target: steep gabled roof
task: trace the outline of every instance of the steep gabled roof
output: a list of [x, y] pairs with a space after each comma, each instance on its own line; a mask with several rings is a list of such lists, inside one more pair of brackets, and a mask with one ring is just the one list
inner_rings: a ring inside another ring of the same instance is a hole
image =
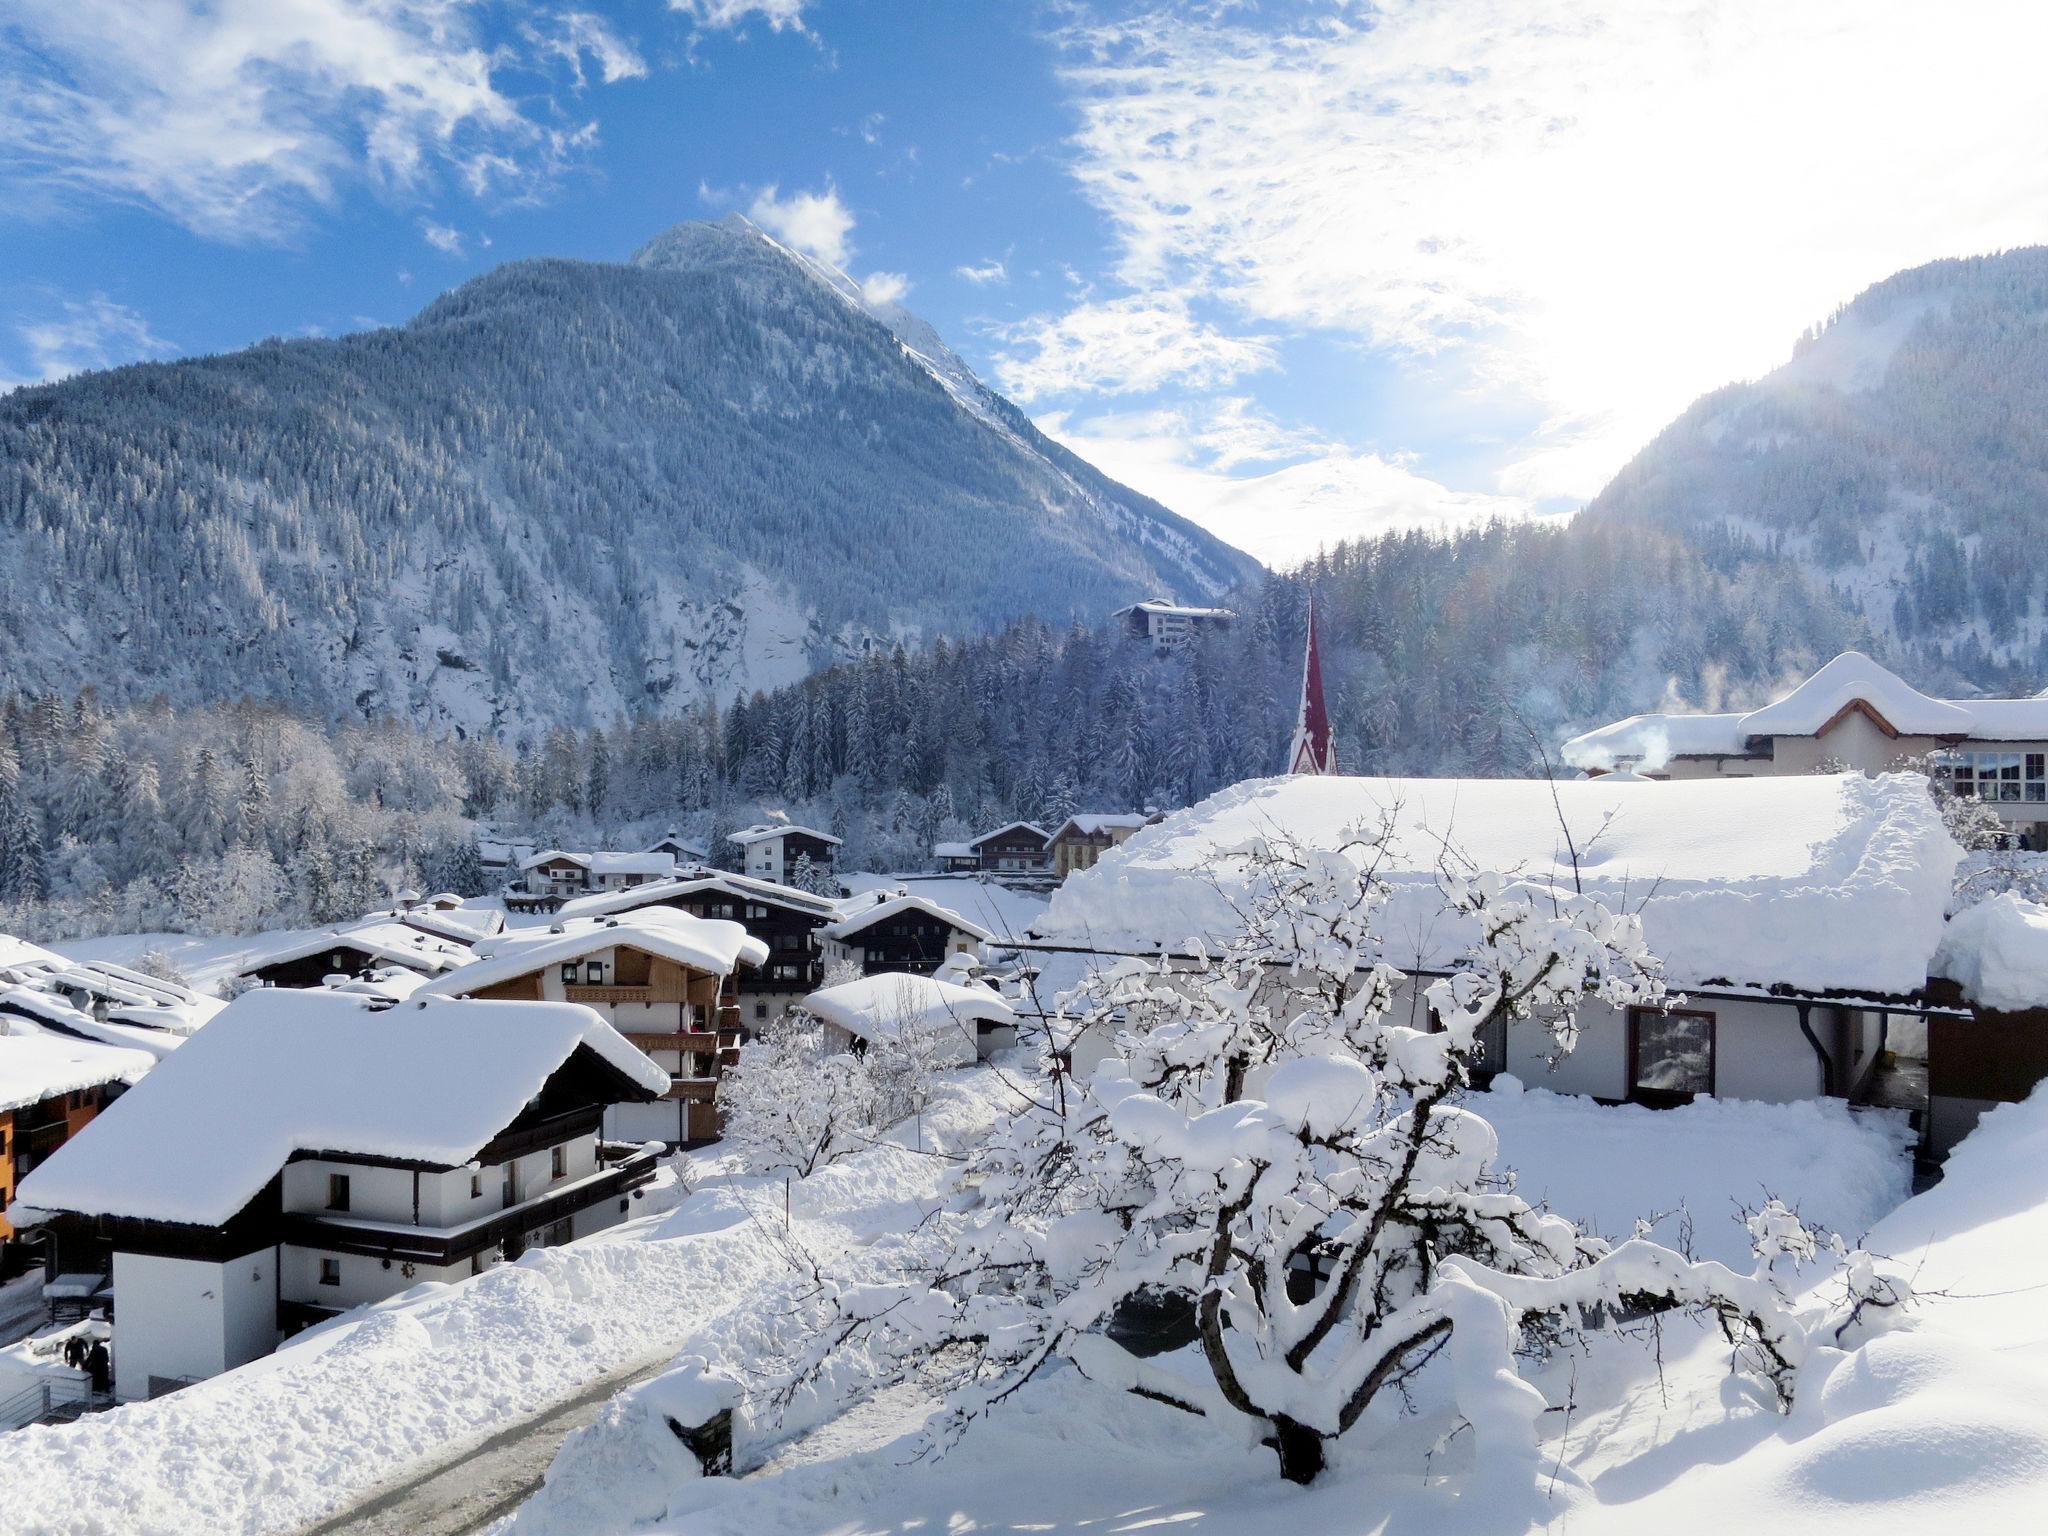
[[842, 940], [849, 938], [881, 922], [908, 913], [915, 913], [931, 917], [967, 934], [978, 942], [986, 942], [991, 936], [987, 930], [959, 913], [925, 897], [906, 893], [893, 895], [876, 891], [881, 900], [871, 900], [867, 906], [859, 906], [860, 897], [842, 904], [851, 909], [846, 917], [818, 929], [821, 936]]
[[1018, 820], [1002, 826], [971, 840], [970, 846], [978, 849], [985, 844], [1014, 831], [1025, 831], [1039, 839], [1041, 846], [1051, 841], [1050, 835], [1041, 827], [1034, 823]]
[[729, 835], [728, 841], [743, 846], [791, 834], [801, 834], [835, 846], [843, 841], [832, 834], [799, 824], [789, 823], [764, 823], [735, 831]]
[[1077, 813], [1066, 819], [1052, 835], [1049, 841], [1056, 842], [1065, 837], [1070, 829], [1082, 836], [1093, 836], [1116, 829], [1137, 829], [1149, 824], [1158, 818], [1139, 812], [1129, 813]]
[[606, 1065], [624, 1088], [654, 1098], [669, 1088], [670, 1077], [589, 1009], [569, 1004], [422, 999], [380, 1008], [370, 998], [320, 990], [261, 989], [244, 994], [22, 1181], [15, 1209], [122, 1217], [205, 1226], [223, 1225], [243, 1209], [297, 1152], [335, 1152], [455, 1167], [467, 1162], [512, 1122], [571, 1057], [586, 1049]]
[[734, 921], [701, 918], [667, 907], [654, 907], [624, 915], [560, 921], [550, 926], [516, 929], [478, 944], [473, 961], [437, 977], [420, 989], [422, 993], [456, 996], [468, 994], [621, 944], [706, 973], [725, 976], [741, 964], [757, 967], [768, 960], [767, 946]]

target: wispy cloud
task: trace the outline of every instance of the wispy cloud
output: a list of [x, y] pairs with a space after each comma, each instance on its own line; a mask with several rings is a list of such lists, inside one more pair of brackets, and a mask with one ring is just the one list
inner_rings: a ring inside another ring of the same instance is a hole
[[[1414, 529], [1445, 533], [1496, 517], [1523, 518], [1530, 509], [1521, 499], [1458, 491], [1431, 479], [1404, 463], [1283, 426], [1258, 411], [1247, 398], [1231, 397], [1206, 406], [1075, 417], [1057, 412], [1040, 418], [1040, 427], [1108, 474], [1155, 498], [1274, 568], [1296, 567], [1337, 542]], [[1292, 459], [1245, 474], [1244, 468]]]
[[1192, 314], [1186, 301], [1176, 295], [1137, 295], [1109, 301], [1085, 303], [1058, 315], [1043, 315], [1000, 327], [996, 333], [1006, 348], [995, 360], [995, 372], [1005, 391], [1026, 403], [1070, 393], [1135, 393], [1173, 384], [1206, 390], [1273, 366], [1278, 356], [1266, 338], [1228, 335]]
[[429, 246], [445, 254], [458, 257], [463, 254], [464, 246], [463, 238], [459, 231], [450, 226], [437, 223], [431, 220], [422, 220], [420, 225], [422, 237]]
[[810, 0], [668, 0], [670, 9], [688, 16], [705, 29], [736, 30], [757, 19], [765, 23], [773, 30], [805, 31], [802, 14]]
[[878, 270], [861, 280], [862, 293], [867, 302], [874, 305], [900, 304], [907, 296], [911, 285], [905, 274]]
[[842, 201], [836, 188], [828, 184], [822, 192], [797, 191], [783, 197], [775, 184], [757, 191], [747, 211], [753, 222], [785, 244], [837, 267], [845, 267], [852, 254], [850, 238], [856, 219]]
[[1130, 293], [1209, 297], [1254, 323], [1329, 329], [1431, 364], [1457, 388], [1535, 408], [1548, 424], [1502, 482], [1532, 495], [1587, 494], [1649, 433], [1701, 391], [1781, 362], [1795, 334], [1861, 287], [1904, 265], [2048, 238], [2048, 156], [2041, 153], [2048, 9], [2028, 0], [1986, 0], [1932, 10], [1912, 0], [1389, 0], [1375, 7], [1156, 8], [1134, 19], [1070, 25], [1068, 81], [1083, 115], [1072, 169], [1116, 232], [1115, 272]]
[[963, 264], [954, 269], [955, 275], [978, 286], [999, 285], [1007, 282], [1009, 275], [1004, 261], [992, 258], [980, 264]]
[[28, 364], [25, 376], [12, 379], [0, 378], [0, 386], [52, 382], [79, 372], [168, 355], [174, 350], [172, 344], [155, 334], [141, 313], [98, 292], [85, 299], [60, 301], [54, 311], [15, 327]]
[[601, 80], [608, 84], [627, 79], [645, 78], [650, 70], [634, 44], [621, 37], [603, 17], [587, 12], [571, 11], [537, 23], [528, 23], [527, 35], [541, 53], [562, 60], [571, 73], [577, 89], [585, 87], [584, 61], [586, 57], [596, 65]]

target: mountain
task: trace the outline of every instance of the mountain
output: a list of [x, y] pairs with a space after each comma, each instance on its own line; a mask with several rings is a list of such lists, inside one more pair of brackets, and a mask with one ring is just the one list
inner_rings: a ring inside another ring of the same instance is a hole
[[625, 265], [545, 260], [511, 263], [443, 295], [405, 326], [329, 340], [273, 341], [230, 355], [116, 369], [0, 398], [0, 673], [16, 689], [76, 688], [189, 702], [243, 691], [328, 716], [397, 714], [430, 724], [508, 735], [684, 707], [789, 680], [878, 642], [981, 631], [1012, 617], [1089, 618], [1156, 590], [1212, 598], [1257, 573], [1255, 562], [1050, 443], [905, 310], [867, 305], [851, 282], [734, 219], [670, 230]]
[[1729, 386], [1699, 400], [1623, 469], [1583, 515], [1596, 524], [1648, 523], [1678, 531], [1715, 566], [1732, 576], [1774, 559], [1800, 565], [1816, 588], [1836, 592], [1867, 625], [1873, 646], [1923, 684], [1994, 688], [2037, 686], [2048, 663], [2048, 543], [2041, 536], [2048, 505], [2048, 246], [1908, 269], [1870, 288], [1801, 340], [1788, 363], [1754, 382]]

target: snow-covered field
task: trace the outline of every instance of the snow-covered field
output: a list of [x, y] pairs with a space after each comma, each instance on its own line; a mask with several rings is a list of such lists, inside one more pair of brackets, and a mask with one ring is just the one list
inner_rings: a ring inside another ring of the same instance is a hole
[[[696, 1480], [668, 1437], [650, 1434], [630, 1395], [564, 1447], [547, 1488], [501, 1528], [508, 1536], [576, 1536], [631, 1529], [706, 1536], [761, 1532], [1128, 1531], [1180, 1525], [1233, 1536], [1282, 1529], [1345, 1536], [1381, 1531], [1525, 1530], [1528, 1510], [1462, 1507], [1441, 1474], [1459, 1463], [1455, 1438], [1424, 1472], [1431, 1439], [1447, 1427], [1440, 1416], [1377, 1424], [1317, 1487], [1304, 1492], [1279, 1482], [1272, 1457], [1181, 1413], [1088, 1384], [1058, 1367], [976, 1428], [944, 1459], [912, 1461], [915, 1434], [932, 1405], [899, 1394], [780, 1443], [766, 1426], [751, 1430], [758, 1469], [738, 1480]], [[1770, 1106], [1707, 1102], [1665, 1113], [1603, 1107], [1582, 1099], [1514, 1092], [1475, 1095], [1471, 1106], [1495, 1121], [1524, 1191], [1546, 1193], [1560, 1208], [1622, 1229], [1635, 1212], [1691, 1210], [1703, 1255], [1747, 1253], [1733, 1207], [1759, 1203], [1762, 1182], [1799, 1204], [1808, 1219], [1853, 1235], [1867, 1231], [1905, 1196], [1908, 1178], [1896, 1123], [1830, 1105]], [[1622, 1340], [1587, 1358], [1583, 1400], [1655, 1378], [1649, 1344]], [[1681, 1351], [1716, 1393], [1727, 1370], [1689, 1327], [1666, 1325], [1666, 1355]], [[1602, 1470], [1600, 1442], [1576, 1432], [1567, 1436], [1566, 1467]], [[1688, 1445], [1689, 1425], [1661, 1412], [1650, 1439]]]

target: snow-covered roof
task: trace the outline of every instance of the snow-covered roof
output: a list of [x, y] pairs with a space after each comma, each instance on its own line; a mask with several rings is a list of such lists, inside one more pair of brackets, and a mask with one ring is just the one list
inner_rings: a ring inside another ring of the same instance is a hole
[[1015, 831], [1031, 832], [1042, 844], [1050, 841], [1050, 835], [1041, 827], [1034, 823], [1019, 820], [1004, 825], [971, 840], [970, 846], [977, 849], [982, 845]]
[[44, 967], [65, 964], [63, 958], [54, 952], [7, 934], [0, 932], [0, 970], [11, 970], [21, 966]]
[[1673, 714], [1655, 713], [1632, 716], [1570, 739], [1562, 749], [1566, 763], [1601, 769], [1623, 761], [1658, 766], [1676, 757], [1740, 756], [1765, 753], [1770, 737], [1813, 737], [1830, 727], [1846, 710], [1860, 707], [1879, 718], [1895, 735], [1933, 737], [1945, 740], [2048, 741], [2048, 698], [1944, 700], [1925, 695], [1862, 653], [1845, 651], [1775, 702], [1748, 713]]
[[675, 870], [674, 856], [660, 851], [568, 851], [551, 848], [521, 862], [521, 870], [529, 870], [546, 864], [565, 862], [579, 866], [596, 875], [622, 874], [667, 875]]
[[923, 896], [903, 893], [874, 892], [867, 898], [856, 898], [843, 903], [843, 907], [852, 909], [844, 917], [817, 930], [823, 937], [844, 940], [881, 922], [909, 912], [936, 918], [982, 943], [991, 937], [989, 931], [957, 912]]
[[653, 1098], [668, 1089], [670, 1077], [588, 1008], [567, 1004], [426, 999], [381, 1008], [365, 997], [320, 990], [262, 989], [245, 994], [26, 1177], [17, 1190], [17, 1208], [219, 1226], [239, 1212], [297, 1152], [336, 1152], [459, 1167], [507, 1127], [576, 1050], [586, 1047]]
[[434, 907], [420, 906], [392, 916], [405, 925], [429, 934], [467, 944], [493, 936], [504, 929], [504, 913], [499, 907]]
[[990, 988], [901, 973], [882, 973], [814, 991], [801, 1006], [814, 1016], [874, 1045], [900, 1038], [904, 1030], [958, 1041], [957, 1060], [970, 1063], [975, 1056], [978, 1024], [1016, 1024], [1016, 1015], [1009, 1005]]
[[1140, 832], [1065, 882], [1032, 932], [1045, 945], [1115, 952], [1179, 951], [1193, 938], [1234, 933], [1250, 843], [1258, 839], [1332, 850], [1392, 819], [1391, 844], [1380, 871], [1394, 888], [1381, 927], [1391, 964], [1432, 971], [1453, 964], [1473, 938], [1464, 923], [1445, 914], [1435, 878], [1441, 863], [1502, 873], [1540, 888], [1573, 890], [1574, 872], [1560, 817], [1578, 851], [1577, 879], [1587, 895], [1641, 914], [1647, 940], [1676, 986], [1773, 987], [1895, 996], [1924, 987], [1959, 854], [1919, 776], [1845, 774], [1610, 785], [1598, 778], [1570, 782], [1293, 776], [1239, 784]]
[[342, 926], [253, 955], [239, 967], [238, 974], [246, 975], [264, 968], [339, 949], [355, 949], [376, 959], [431, 975], [468, 962], [472, 952], [466, 943], [437, 937], [393, 919], [374, 919]]
[[0, 1020], [0, 1112], [16, 1110], [52, 1097], [116, 1082], [136, 1083], [156, 1064], [156, 1058], [145, 1052], [79, 1039], [20, 1020]]
[[[111, 1011], [105, 1021], [75, 1006], [65, 995], [30, 982], [0, 986], [0, 1012], [86, 1040], [145, 1052], [153, 1061], [169, 1054], [206, 1018], [226, 1005], [212, 999], [213, 1009], [196, 1019], [186, 1015], [166, 1017], [163, 1010], [120, 1009]], [[0, 1033], [13, 1026], [0, 1017]], [[138, 1018], [149, 1022], [129, 1022]]]
[[782, 884], [720, 871], [696, 870], [675, 879], [652, 882], [626, 890], [575, 898], [563, 903], [557, 916], [564, 919], [584, 918], [638, 911], [672, 899], [708, 891], [723, 893], [739, 900], [781, 905], [812, 916], [838, 914], [841, 905], [836, 900]]
[[794, 833], [804, 835], [834, 845], [839, 845], [842, 840], [831, 834], [799, 824], [787, 823], [764, 823], [735, 831], [729, 835], [728, 841], [744, 846]]
[[1121, 617], [1134, 612], [1158, 615], [1164, 617], [1184, 617], [1192, 619], [1218, 619], [1227, 620], [1235, 617], [1233, 611], [1224, 608], [1183, 605], [1164, 598], [1154, 598], [1135, 603], [1114, 611], [1111, 617]]
[[768, 957], [767, 946], [734, 921], [702, 918], [668, 907], [653, 907], [617, 916], [561, 921], [548, 927], [515, 929], [477, 944], [473, 961], [432, 979], [421, 991], [431, 994], [464, 995], [617, 945], [626, 945], [706, 973], [724, 976], [741, 963], [759, 967]]
[[948, 859], [974, 858], [978, 856], [974, 843], [955, 841], [935, 842], [931, 851], [935, 858]]
[[707, 845], [700, 840], [684, 836], [672, 828], [648, 848], [648, 852], [687, 852], [700, 859], [708, 855]]
[[2048, 1007], [2048, 908], [2007, 891], [1966, 909], [1951, 919], [1933, 963], [1933, 973], [1958, 982], [1969, 1000], [1980, 1007], [2005, 1012]]
[[1077, 813], [1066, 819], [1052, 836], [1053, 842], [1065, 836], [1070, 828], [1081, 836], [1093, 836], [1119, 829], [1137, 829], [1149, 824], [1152, 818], [1143, 813]]

